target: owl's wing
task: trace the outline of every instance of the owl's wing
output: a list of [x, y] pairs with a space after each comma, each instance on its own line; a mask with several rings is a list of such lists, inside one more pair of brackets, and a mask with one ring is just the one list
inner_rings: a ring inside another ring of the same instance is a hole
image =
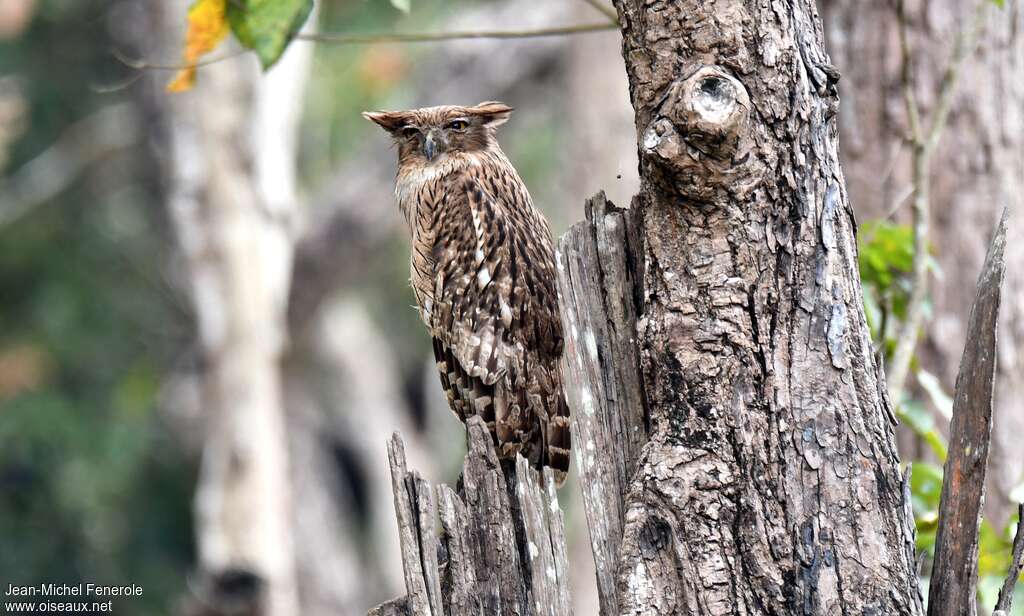
[[564, 437], [560, 432], [555, 440], [564, 445], [566, 467], [568, 463], [568, 412], [562, 394], [558, 364], [563, 344], [554, 283], [555, 275], [551, 238], [545, 222], [534, 210], [521, 183], [499, 185], [478, 178], [463, 179], [448, 192], [446, 214], [439, 223], [433, 253], [436, 275], [431, 328], [436, 359], [451, 407], [463, 419], [480, 414], [495, 435], [501, 456], [511, 455], [520, 450], [536, 464], [549, 459], [547, 430], [548, 417], [564, 418]]

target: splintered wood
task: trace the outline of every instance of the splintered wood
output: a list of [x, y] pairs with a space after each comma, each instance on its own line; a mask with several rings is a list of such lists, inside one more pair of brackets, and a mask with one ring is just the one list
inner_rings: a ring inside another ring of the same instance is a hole
[[[484, 421], [474, 416], [468, 422], [469, 449], [457, 490], [441, 484], [435, 491], [416, 471], [408, 471], [403, 441], [397, 432], [389, 443], [389, 457], [407, 595], [371, 609], [368, 616], [465, 616], [487, 614], [515, 616], [571, 616], [570, 596], [563, 515], [559, 507], [552, 472], [545, 467], [542, 477], [523, 459], [499, 462]], [[440, 518], [440, 534], [434, 524]]]
[[562, 370], [565, 390], [572, 413], [573, 443], [596, 568], [601, 614], [619, 614], [616, 593], [616, 575], [625, 514], [624, 499], [642, 445], [648, 439], [636, 344], [636, 315], [634, 285], [630, 250], [635, 250], [636, 238], [631, 236], [630, 212], [614, 207], [601, 192], [586, 202], [587, 219], [573, 226], [559, 241], [556, 257], [559, 296], [565, 341]]

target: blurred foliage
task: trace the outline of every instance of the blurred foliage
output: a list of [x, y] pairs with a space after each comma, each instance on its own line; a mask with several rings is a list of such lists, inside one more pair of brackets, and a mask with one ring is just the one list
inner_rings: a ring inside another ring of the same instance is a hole
[[904, 318], [911, 289], [911, 274], [913, 266], [913, 234], [911, 226], [896, 224], [883, 220], [872, 220], [862, 224], [858, 233], [859, 267], [864, 293], [866, 314], [875, 341], [889, 346], [895, 344], [889, 334], [892, 330], [889, 321], [890, 316]]
[[405, 13], [409, 13], [411, 9], [411, 0], [390, 0], [391, 4], [396, 8]]
[[[862, 223], [858, 235], [858, 254], [867, 320], [880, 354], [887, 358], [895, 348], [894, 332], [899, 330], [895, 323], [904, 318], [910, 293], [913, 264], [913, 233], [911, 227], [880, 220]], [[911, 477], [911, 498], [917, 533], [916, 544], [918, 552], [926, 557], [926, 572], [934, 556], [938, 516], [943, 480], [943, 467], [948, 451], [948, 441], [936, 425], [936, 413], [947, 422], [952, 414], [953, 401], [938, 377], [922, 369], [916, 359], [911, 363], [916, 379], [928, 400], [918, 400], [905, 393], [902, 400], [894, 401], [896, 413], [902, 423], [927, 445], [937, 463], [927, 460], [913, 461]], [[986, 614], [995, 604], [999, 589], [1011, 564], [1013, 535], [1018, 521], [1015, 514], [1003, 529], [996, 529], [989, 520], [982, 519], [979, 538], [979, 609]], [[1018, 588], [1013, 615], [1024, 616], [1024, 590]], [[929, 256], [929, 267], [939, 271], [933, 258]], [[922, 584], [927, 592], [926, 579]]]
[[[195, 471], [154, 410], [160, 375], [182, 348], [190, 327], [176, 297], [164, 281], [168, 242], [154, 164], [141, 145], [92, 164], [73, 184], [25, 216], [0, 229], [0, 443], [0, 538], [0, 580], [16, 584], [96, 582], [102, 584], [138, 583], [145, 589], [142, 597], [115, 601], [117, 614], [163, 614], [184, 589], [184, 575], [193, 564], [190, 497]], [[35, 3], [34, 16], [18, 36], [0, 40], [0, 78], [16, 81], [27, 121], [5, 154], [12, 172], [36, 157], [72, 125], [102, 107], [124, 100], [124, 95], [101, 95], [91, 86], [112, 81], [121, 69], [111, 61], [107, 19], [118, 4], [103, 0], [72, 2], [53, 0]]]

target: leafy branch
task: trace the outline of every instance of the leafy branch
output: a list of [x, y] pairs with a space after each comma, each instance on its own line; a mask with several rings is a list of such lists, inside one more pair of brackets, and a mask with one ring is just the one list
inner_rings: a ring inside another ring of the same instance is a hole
[[[167, 87], [170, 92], [188, 91], [194, 85], [197, 68], [236, 57], [248, 50], [255, 51], [265, 71], [274, 65], [293, 40], [313, 41], [333, 44], [414, 43], [474, 39], [513, 39], [570, 35], [618, 29], [619, 25], [615, 10], [600, 0], [582, 0], [608, 18], [606, 22], [517, 30], [481, 30], [423, 33], [344, 34], [299, 32], [312, 11], [314, 0], [195, 0], [188, 12], [183, 62], [179, 64], [159, 64], [128, 58], [114, 51], [114, 56], [127, 66], [139, 70], [176, 70], [177, 74]], [[201, 57], [218, 47], [230, 32], [244, 49], [218, 57], [200, 61]], [[409, 0], [392, 0], [392, 4], [401, 11], [409, 12]]]
[[[610, 23], [591, 23], [585, 24], [557, 27], [515, 30], [492, 30], [419, 33], [344, 34], [322, 33], [301, 33], [293, 38], [299, 41], [344, 45], [435, 42], [478, 39], [510, 39], [537, 38], [592, 33], [617, 29], [619, 25]], [[154, 63], [141, 59], [130, 57], [113, 48], [110, 53], [122, 64], [136, 70], [156, 70], [181, 71], [215, 64], [244, 55], [249, 50], [239, 49], [214, 57], [192, 63]]]

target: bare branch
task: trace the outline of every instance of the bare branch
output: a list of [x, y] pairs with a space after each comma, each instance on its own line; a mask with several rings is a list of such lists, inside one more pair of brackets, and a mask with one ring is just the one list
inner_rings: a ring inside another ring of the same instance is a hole
[[928, 226], [929, 198], [928, 154], [924, 146], [919, 107], [914, 90], [914, 76], [909, 37], [905, 0], [897, 0], [897, 16], [901, 55], [901, 87], [906, 111], [911, 144], [912, 166], [912, 206], [914, 253], [913, 264], [913, 276], [910, 298], [907, 305], [905, 321], [899, 329], [892, 360], [886, 370], [889, 397], [898, 406], [901, 402], [901, 396], [923, 319], [923, 309], [927, 295], [928, 274], [926, 266]]
[[141, 59], [131, 58], [115, 48], [111, 48], [110, 53], [120, 62], [129, 67], [140, 71], [147, 70], [177, 71], [189, 68], [193, 66], [198, 67], [208, 66], [239, 57], [245, 54], [249, 50], [240, 48], [224, 54], [196, 62], [195, 64], [151, 63]]
[[929, 154], [934, 151], [945, 127], [957, 87], [961, 68], [966, 58], [973, 54], [977, 47], [991, 0], [978, 0], [972, 21], [959, 32], [955, 41], [953, 54], [943, 76], [939, 91], [939, 99], [925, 145]]
[[1012, 549], [1012, 560], [1007, 577], [1000, 591], [995, 608], [996, 611], [1004, 611], [1008, 613], [1011, 609], [1015, 586], [1024, 567], [1024, 503], [1018, 505], [1018, 522]]
[[578, 25], [520, 30], [491, 30], [440, 32], [436, 33], [352, 34], [313, 33], [296, 36], [297, 40], [313, 41], [334, 44], [412, 43], [476, 39], [510, 39], [558, 36], [590, 33], [618, 29], [618, 23], [592, 23]]
[[[426, 33], [341, 34], [323, 33], [299, 33], [294, 40], [329, 44], [348, 45], [392, 43], [416, 43], [479, 39], [514, 39], [548, 37], [592, 33], [618, 29], [617, 16], [607, 8], [602, 6], [595, 0], [584, 0], [615, 20], [607, 23], [595, 23], [534, 29], [462, 31]], [[111, 49], [111, 54], [124, 65], [137, 70], [154, 70], [177, 71], [193, 67], [204, 67], [244, 55], [249, 50], [242, 48], [198, 62], [193, 65], [178, 63], [152, 63], [142, 59], [131, 58], [116, 49]]]
[[886, 371], [890, 398], [899, 404], [924, 317], [924, 309], [928, 295], [928, 245], [930, 210], [930, 161], [946, 124], [958, 83], [962, 64], [976, 49], [990, 0], [978, 0], [972, 21], [958, 33], [952, 56], [946, 69], [938, 92], [938, 103], [926, 133], [923, 127], [918, 104], [914, 92], [913, 72], [905, 0], [896, 0], [902, 63], [902, 87], [912, 145], [912, 175], [914, 197], [912, 203], [914, 251], [911, 294], [906, 311], [906, 317], [899, 331], [892, 359]]
[[913, 249], [914, 250], [911, 293], [907, 306], [905, 319], [898, 331], [895, 349], [892, 358], [886, 370], [887, 383], [890, 399], [898, 406], [901, 400], [901, 396], [924, 318], [924, 308], [928, 293], [928, 269], [927, 260], [930, 208], [930, 180], [928, 170], [929, 155], [922, 143], [913, 143], [912, 158], [912, 169], [914, 187], [912, 205]]
[[901, 56], [901, 73], [902, 89], [912, 142], [916, 144], [921, 142], [922, 137], [919, 108], [914, 91], [914, 84], [911, 54], [909, 39], [909, 25], [906, 13], [905, 0], [897, 0], [897, 17]]

